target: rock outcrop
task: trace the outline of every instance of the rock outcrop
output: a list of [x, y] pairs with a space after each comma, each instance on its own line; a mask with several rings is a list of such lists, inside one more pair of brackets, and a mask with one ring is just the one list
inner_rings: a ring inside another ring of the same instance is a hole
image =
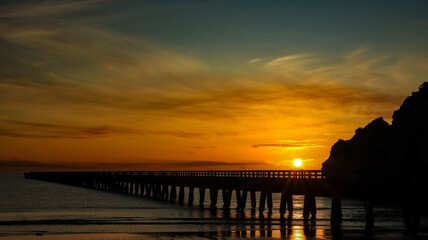
[[394, 112], [391, 126], [381, 118], [376, 119], [363, 128], [357, 129], [355, 135], [348, 141], [340, 140], [332, 146], [329, 158], [323, 164], [323, 170], [327, 177], [356, 176], [378, 175], [421, 176], [428, 176], [428, 81], [420, 86], [419, 91], [415, 92], [404, 101], [399, 110]]

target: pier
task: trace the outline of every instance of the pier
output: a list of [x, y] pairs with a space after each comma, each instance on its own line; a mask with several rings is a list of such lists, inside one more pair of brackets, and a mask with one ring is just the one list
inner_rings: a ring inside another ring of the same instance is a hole
[[[31, 172], [25, 173], [25, 178], [47, 181], [69, 185], [144, 197], [159, 200], [173, 202], [182, 205], [186, 204], [190, 206], [197, 205], [204, 209], [205, 196], [209, 193], [209, 205], [211, 209], [221, 208], [228, 210], [231, 206], [232, 194], [236, 195], [237, 211], [243, 211], [248, 208], [261, 213], [265, 211], [273, 212], [272, 193], [281, 193], [280, 207], [279, 212], [282, 219], [292, 218], [294, 209], [293, 204], [293, 195], [304, 195], [303, 217], [305, 221], [316, 218], [316, 197], [332, 197], [331, 214], [331, 226], [340, 225], [342, 218], [342, 208], [341, 199], [346, 198], [360, 199], [365, 202], [366, 222], [366, 228], [371, 229], [374, 223], [373, 210], [375, 202], [383, 198], [391, 198], [391, 192], [394, 197], [394, 201], [403, 201], [399, 195], [405, 193], [401, 190], [407, 185], [412, 187], [405, 188], [409, 191], [413, 191], [415, 184], [408, 182], [398, 181], [404, 177], [396, 178], [367, 178], [363, 181], [361, 177], [349, 177], [345, 180], [341, 179], [329, 179], [319, 170], [285, 170], [283, 171], [127, 171], [107, 172], [103, 171], [95, 172]], [[414, 212], [420, 210], [409, 204], [413, 208], [403, 209], [404, 213], [410, 212], [404, 220], [409, 229], [417, 228], [420, 216]], [[194, 203], [195, 191], [199, 198], [199, 203]], [[246, 206], [248, 198], [250, 199], [250, 206]], [[219, 191], [223, 193], [219, 200]]]

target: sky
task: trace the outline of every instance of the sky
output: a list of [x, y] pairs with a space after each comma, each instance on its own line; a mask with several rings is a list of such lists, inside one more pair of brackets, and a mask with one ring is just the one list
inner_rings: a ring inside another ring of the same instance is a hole
[[[0, 172], [87, 170], [258, 170], [319, 169], [328, 156], [332, 145], [339, 139], [350, 139], [356, 130], [381, 116], [391, 123], [393, 111], [398, 109], [404, 99], [428, 78], [428, 1], [422, 1], [188, 1], [99, 1], [0, 1]], [[303, 164], [298, 168], [292, 165], [295, 159], [301, 159]]]

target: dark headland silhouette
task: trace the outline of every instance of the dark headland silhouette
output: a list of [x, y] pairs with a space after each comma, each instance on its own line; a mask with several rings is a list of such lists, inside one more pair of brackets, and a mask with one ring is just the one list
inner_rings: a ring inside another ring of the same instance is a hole
[[[410, 228], [418, 223], [421, 214], [426, 214], [428, 202], [427, 192], [428, 188], [427, 180], [428, 172], [428, 81], [420, 86], [419, 91], [413, 92], [411, 96], [407, 97], [399, 109], [393, 113], [393, 120], [391, 125], [384, 121], [382, 117], [374, 120], [363, 128], [359, 128], [351, 139], [346, 141], [340, 140], [333, 145], [329, 157], [323, 164], [322, 169], [327, 178], [339, 189], [348, 189], [346, 194], [371, 198], [365, 200], [374, 204], [387, 201], [400, 203], [403, 208], [403, 215], [406, 225]], [[349, 189], [350, 184], [355, 187]]]

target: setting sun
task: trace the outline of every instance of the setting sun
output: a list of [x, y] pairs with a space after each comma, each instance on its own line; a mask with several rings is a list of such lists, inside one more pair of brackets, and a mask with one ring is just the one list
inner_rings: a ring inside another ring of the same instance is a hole
[[302, 161], [300, 159], [296, 159], [295, 161], [294, 159], [294, 166], [299, 167], [302, 165]]

